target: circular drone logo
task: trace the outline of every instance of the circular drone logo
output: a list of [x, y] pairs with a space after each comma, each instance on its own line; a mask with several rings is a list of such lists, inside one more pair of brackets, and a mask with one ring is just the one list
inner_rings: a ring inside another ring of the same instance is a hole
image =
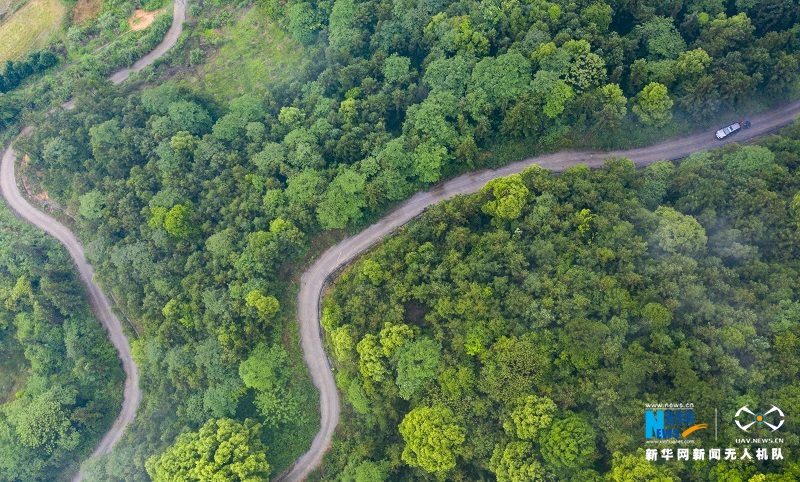
[[[753, 412], [746, 406], [741, 407], [736, 413], [735, 417], [735, 421], [738, 427], [747, 433], [752, 425], [765, 425], [769, 427], [774, 431], [778, 429], [783, 425], [785, 415], [779, 408], [773, 405], [771, 409], [763, 413], [760, 412], [756, 413]], [[740, 421], [740, 415], [745, 420], [745, 424]], [[768, 422], [767, 418], [777, 423], [775, 424]], [[751, 416], [749, 417], [742, 415], [744, 413], [748, 414]]]

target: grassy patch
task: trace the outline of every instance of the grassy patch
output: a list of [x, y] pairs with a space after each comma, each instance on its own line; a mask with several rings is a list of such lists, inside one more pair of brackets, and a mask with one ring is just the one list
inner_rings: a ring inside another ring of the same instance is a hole
[[66, 8], [60, 0], [32, 0], [11, 16], [0, 28], [0, 63], [19, 58], [32, 51], [44, 46], [49, 38], [59, 27], [66, 13]]
[[257, 8], [253, 8], [234, 24], [219, 30], [207, 30], [201, 34], [204, 44], [211, 45], [222, 43], [221, 47], [198, 71], [201, 83], [222, 99], [230, 99], [247, 92], [273, 85], [293, 79], [300, 72], [304, 57], [302, 47], [274, 24]]

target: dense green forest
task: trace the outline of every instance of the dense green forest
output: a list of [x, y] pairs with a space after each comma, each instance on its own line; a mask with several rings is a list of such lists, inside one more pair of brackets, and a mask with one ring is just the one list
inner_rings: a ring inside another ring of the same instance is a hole
[[800, 476], [796, 452], [800, 426], [790, 420], [778, 434], [786, 439], [784, 462], [645, 462], [643, 428], [645, 403], [694, 403], [696, 412], [712, 424], [715, 407], [720, 411], [719, 441], [707, 434], [710, 445], [726, 447], [743, 434], [731, 421], [739, 406], [779, 406], [795, 411], [800, 402], [800, 127], [794, 126], [751, 147], [732, 146], [694, 154], [676, 166], [663, 161], [638, 172], [627, 159], [609, 160], [601, 170], [574, 167], [557, 176], [538, 167], [490, 182], [480, 193], [435, 206], [345, 271], [324, 303], [323, 325], [338, 367], [337, 382], [349, 405], [320, 480], [496, 480], [500, 482], [560, 480], [657, 481], [794, 481]]
[[54, 240], [28, 226], [3, 209], [0, 216], [0, 481], [67, 481], [78, 470], [78, 463], [90, 453], [117, 414], [122, 398], [122, 373], [119, 360], [100, 323], [93, 317], [80, 282], [65, 249]]
[[[331, 2], [268, 2], [256, 4], [303, 46], [304, 63], [293, 77], [227, 100], [209, 85], [167, 81], [153, 89], [111, 87], [96, 74], [0, 97], [0, 120], [12, 109], [44, 103], [52, 91], [76, 93], [77, 109], [30, 117], [37, 127], [30, 138], [17, 141], [17, 148], [31, 157], [23, 172], [30, 182], [77, 219], [75, 226], [102, 283], [138, 327], [132, 350], [142, 373], [144, 397], [137, 419], [112, 454], [86, 467], [89, 480], [133, 481], [156, 480], [217, 469], [206, 459], [190, 470], [184, 462], [200, 445], [237, 442], [243, 454], [266, 452], [266, 458], [252, 465], [253, 474], [279, 473], [306, 449], [317, 427], [316, 394], [302, 362], [293, 311], [297, 276], [308, 257], [343, 234], [342, 228], [357, 229], [409, 194], [455, 173], [550, 149], [581, 145], [627, 145], [685, 130], [745, 104], [750, 108], [789, 97], [796, 90], [800, 45], [797, 4], [776, 0], [763, 11], [750, 2], [491, 2], [362, 2], [338, 0]], [[214, 55], [213, 32], [243, 12], [218, 1], [192, 5], [189, 32], [171, 58], [175, 65], [152, 71], [145, 78], [175, 75]], [[428, 418], [447, 418], [437, 406]], [[491, 446], [474, 456], [491, 458]]]
[[7, 62], [3, 71], [0, 75], [0, 93], [5, 93], [15, 88], [28, 77], [32, 75], [43, 71], [55, 65], [58, 61], [57, 57], [51, 50], [41, 50], [31, 54], [25, 59], [17, 62], [11, 61]]

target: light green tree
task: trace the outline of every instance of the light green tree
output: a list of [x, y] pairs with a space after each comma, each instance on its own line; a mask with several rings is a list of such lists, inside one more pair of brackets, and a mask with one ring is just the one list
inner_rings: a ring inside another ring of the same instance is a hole
[[588, 23], [593, 24], [598, 28], [599, 32], [603, 33], [607, 31], [612, 21], [613, 13], [612, 7], [606, 3], [602, 2], [597, 2], [590, 5], [584, 9], [581, 15]]
[[404, 399], [409, 400], [429, 381], [435, 379], [437, 370], [441, 360], [441, 345], [428, 338], [424, 338], [405, 344], [398, 348], [396, 353], [397, 359], [397, 374], [396, 381], [400, 394]]
[[287, 354], [281, 345], [274, 345], [271, 347], [264, 343], [259, 343], [250, 353], [247, 359], [241, 362], [239, 366], [239, 376], [248, 388], [252, 388], [258, 391], [268, 391], [273, 390], [281, 384], [281, 376], [286, 364]]
[[541, 70], [536, 73], [531, 84], [531, 87], [534, 93], [541, 98], [544, 103], [543, 111], [547, 117], [554, 118], [558, 116], [564, 111], [566, 102], [574, 96], [574, 91], [571, 86], [561, 79], [561, 74], [555, 71]]
[[703, 74], [710, 65], [712, 60], [706, 51], [701, 48], [697, 48], [692, 50], [682, 52], [678, 57], [675, 67], [675, 74], [682, 78], [694, 78]]
[[255, 308], [260, 316], [267, 319], [270, 319], [278, 313], [280, 306], [278, 300], [272, 296], [266, 296], [259, 290], [251, 290], [246, 297], [246, 305]]
[[389, 322], [386, 322], [379, 335], [384, 354], [387, 358], [391, 358], [398, 349], [411, 341], [414, 337], [414, 332], [412, 328], [405, 324], [393, 324]]
[[533, 395], [529, 395], [518, 400], [515, 407], [511, 413], [509, 418], [503, 424], [505, 432], [522, 440], [530, 440], [536, 438], [540, 431], [548, 428], [552, 423], [557, 408], [555, 404], [550, 398]]
[[379, 342], [378, 337], [372, 334], [366, 334], [357, 345], [356, 349], [360, 356], [359, 361], [360, 371], [365, 378], [369, 378], [377, 382], [382, 382], [388, 373], [388, 370], [385, 363], [385, 358], [383, 349]]
[[406, 79], [409, 75], [411, 59], [407, 57], [399, 56], [397, 54], [393, 54], [384, 60], [384, 63], [382, 71], [384, 75], [385, 80], [390, 83], [395, 83]]
[[672, 318], [672, 313], [665, 307], [658, 303], [652, 302], [645, 305], [642, 309], [642, 315], [650, 324], [652, 330], [663, 330], [667, 328]]
[[565, 80], [577, 90], [582, 92], [588, 89], [596, 87], [606, 80], [606, 71], [605, 62], [602, 57], [590, 51], [590, 44], [585, 40], [571, 40], [564, 43], [562, 48], [568, 52], [572, 60], [568, 71], [566, 75]]
[[356, 345], [353, 336], [353, 329], [351, 325], [347, 324], [332, 329], [329, 333], [334, 354], [339, 361], [344, 362], [349, 361], [355, 350]]
[[627, 112], [627, 99], [624, 95], [622, 90], [618, 84], [607, 84], [597, 90], [597, 97], [600, 107], [596, 115], [599, 128], [614, 129], [620, 127], [622, 120]]
[[562, 114], [565, 108], [565, 103], [574, 96], [574, 92], [572, 88], [563, 81], [559, 80], [553, 84], [551, 89], [545, 98], [545, 103], [543, 109], [545, 115], [550, 118], [554, 118]]
[[699, 252], [706, 248], [707, 238], [704, 228], [693, 216], [683, 214], [670, 207], [661, 206], [655, 211], [658, 221], [658, 225], [654, 236], [659, 247], [669, 253], [677, 253], [691, 255]]
[[485, 196], [490, 194], [493, 198], [485, 203], [482, 207], [483, 212], [504, 220], [511, 220], [519, 218], [522, 214], [522, 210], [530, 196], [530, 192], [524, 183], [520, 174], [513, 174], [507, 177], [495, 179], [488, 182], [480, 191]]
[[671, 120], [672, 116], [671, 109], [674, 103], [670, 98], [666, 86], [656, 82], [649, 83], [636, 97], [632, 111], [638, 116], [640, 121], [644, 124], [659, 127], [664, 125]]
[[[20, 443], [30, 448], [42, 450], [46, 453], [51, 453], [58, 446], [68, 450], [76, 447], [80, 439], [79, 435], [72, 426], [68, 418], [68, 413], [63, 409], [62, 402], [55, 391], [51, 391], [33, 399], [28, 404], [22, 404], [20, 400], [11, 409], [10, 418], [15, 427], [17, 436]], [[74, 394], [71, 400], [74, 404]]]
[[554, 421], [550, 429], [540, 432], [539, 440], [542, 456], [549, 466], [562, 475], [573, 473], [582, 468], [590, 465], [595, 454], [595, 431], [583, 418], [571, 412], [565, 418]]
[[448, 159], [447, 148], [431, 140], [421, 143], [414, 151], [413, 156], [414, 169], [418, 178], [423, 182], [432, 183], [438, 181], [441, 176], [441, 169]]
[[546, 473], [541, 465], [534, 456], [534, 451], [533, 444], [528, 442], [511, 442], [504, 446], [496, 445], [490, 461], [490, 468], [495, 474], [497, 478], [497, 482], [544, 482]]
[[86, 219], [97, 220], [101, 218], [104, 201], [104, 196], [97, 190], [93, 190], [88, 192], [80, 197], [80, 203], [79, 214]]
[[172, 482], [178, 480], [188, 482], [224, 481], [229, 482], [257, 482], [269, 479], [270, 466], [266, 459], [266, 448], [260, 440], [261, 426], [249, 419], [242, 424], [234, 420], [225, 418], [209, 420], [198, 432], [187, 433], [178, 437], [174, 444], [161, 455], [153, 456], [147, 460], [146, 467], [148, 473], [154, 482]]
[[279, 122], [290, 129], [295, 129], [299, 127], [304, 119], [304, 114], [299, 108], [292, 106], [282, 107], [279, 113], [278, 118]]
[[453, 422], [454, 416], [450, 408], [438, 405], [430, 407], [423, 406], [415, 408], [406, 415], [400, 425], [399, 430], [405, 442], [405, 447], [402, 453], [402, 460], [411, 466], [420, 467], [427, 472], [442, 476], [455, 467], [457, 451], [464, 442], [466, 432], [464, 428]]
[[192, 219], [194, 215], [191, 205], [179, 204], [172, 207], [164, 216], [164, 228], [170, 236], [179, 239], [183, 239], [188, 237], [193, 234], [196, 229], [193, 223]]
[[350, 222], [359, 220], [362, 215], [361, 209], [367, 204], [364, 194], [365, 176], [351, 169], [345, 169], [330, 183], [317, 210], [317, 217], [322, 227], [328, 229], [343, 228]]
[[796, 225], [800, 228], [800, 190], [793, 196], [790, 206], [790, 211], [792, 215]]
[[177, 154], [187, 157], [192, 154], [197, 145], [198, 139], [190, 133], [186, 131], [180, 131], [171, 137], [169, 144], [173, 151]]
[[389, 461], [374, 462], [370, 460], [365, 460], [356, 464], [351, 461], [346, 467], [341, 476], [340, 482], [384, 482], [388, 480], [389, 476]]

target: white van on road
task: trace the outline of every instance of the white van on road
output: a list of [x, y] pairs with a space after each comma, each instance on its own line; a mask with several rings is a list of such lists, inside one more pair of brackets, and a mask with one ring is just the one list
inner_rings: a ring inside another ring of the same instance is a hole
[[727, 137], [737, 132], [743, 128], [750, 128], [750, 121], [740, 121], [735, 123], [731, 124], [720, 129], [716, 132], [716, 136], [719, 140]]

